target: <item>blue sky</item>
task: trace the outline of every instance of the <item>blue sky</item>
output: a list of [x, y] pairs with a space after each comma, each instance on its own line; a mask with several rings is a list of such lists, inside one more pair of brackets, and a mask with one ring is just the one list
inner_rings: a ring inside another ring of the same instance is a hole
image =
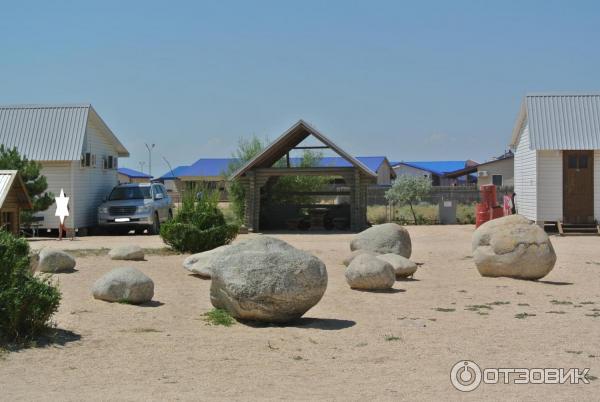
[[139, 160], [148, 160], [144, 142], [155, 143], [153, 174], [163, 174], [168, 168], [160, 157], [165, 156], [173, 166], [190, 163], [201, 157], [228, 157], [235, 148], [238, 138], [255, 134], [273, 139], [300, 118], [309, 121], [353, 155], [386, 155], [393, 160], [466, 159], [484, 160], [505, 151], [522, 97], [526, 92], [599, 90], [600, 56], [597, 47], [600, 37], [600, 2], [590, 1], [408, 1], [205, 1], [102, 1], [93, 2], [73, 1], [13, 1], [0, 3], [0, 103], [91, 103], [132, 154], [120, 164], [137, 169]]

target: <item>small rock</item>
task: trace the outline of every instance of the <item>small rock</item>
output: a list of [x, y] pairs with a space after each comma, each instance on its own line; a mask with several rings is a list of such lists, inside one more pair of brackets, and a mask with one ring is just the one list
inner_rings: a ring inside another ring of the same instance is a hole
[[416, 272], [417, 268], [417, 264], [410, 260], [400, 255], [389, 253], [387, 254], [379, 255], [376, 257], [388, 263], [393, 267], [395, 272], [396, 278], [403, 278], [411, 276]]
[[[39, 252], [37, 266], [38, 271], [46, 273], [51, 273], [69, 271], [73, 270], [76, 265], [76, 260], [69, 254], [63, 251], [49, 248], [44, 248]], [[35, 257], [31, 260], [34, 261]]]
[[374, 226], [363, 231], [357, 234], [351, 242], [350, 247], [352, 251], [360, 249], [370, 251], [377, 254], [383, 254], [392, 253], [401, 255], [406, 258], [410, 258], [412, 250], [411, 240], [408, 232], [404, 227], [394, 223], [387, 223]]
[[355, 257], [345, 271], [345, 275], [347, 282], [352, 289], [378, 290], [391, 289], [395, 282], [395, 273], [392, 265], [374, 256], [367, 254], [362, 254]]
[[144, 252], [142, 248], [136, 245], [124, 245], [111, 249], [108, 255], [113, 260], [123, 260], [142, 261], [145, 257]]
[[211, 278], [212, 268], [212, 261], [217, 257], [230, 246], [228, 245], [224, 245], [211, 250], [191, 255], [185, 259], [183, 263], [183, 267], [194, 274], [200, 276], [204, 278]]
[[140, 271], [134, 268], [126, 267], [113, 269], [95, 282], [92, 291], [94, 298], [111, 302], [122, 302], [134, 304], [138, 304], [150, 301], [154, 294], [154, 283], [150, 278]]
[[374, 256], [377, 254], [367, 250], [358, 249], [360, 250], [355, 250], [351, 252], [351, 254], [344, 259], [343, 262], [344, 265], [347, 266], [353, 261], [356, 256], [363, 254], [368, 254]]

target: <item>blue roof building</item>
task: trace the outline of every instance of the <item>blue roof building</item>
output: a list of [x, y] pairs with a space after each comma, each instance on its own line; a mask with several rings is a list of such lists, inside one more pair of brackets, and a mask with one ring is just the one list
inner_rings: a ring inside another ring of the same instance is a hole
[[393, 168], [397, 176], [404, 175], [415, 175], [429, 177], [432, 181], [432, 185], [439, 186], [447, 186], [461, 184], [467, 184], [476, 182], [476, 176], [468, 175], [450, 178], [445, 176], [456, 171], [459, 171], [471, 166], [477, 165], [477, 163], [471, 160], [452, 160], [450, 161], [406, 161], [392, 162]]

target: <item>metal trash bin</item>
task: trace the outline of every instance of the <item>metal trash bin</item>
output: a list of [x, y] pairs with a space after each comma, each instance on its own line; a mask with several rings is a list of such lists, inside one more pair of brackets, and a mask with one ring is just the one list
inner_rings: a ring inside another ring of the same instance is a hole
[[438, 213], [440, 224], [457, 224], [457, 203], [452, 200], [441, 200], [438, 205], [439, 207], [439, 213]]

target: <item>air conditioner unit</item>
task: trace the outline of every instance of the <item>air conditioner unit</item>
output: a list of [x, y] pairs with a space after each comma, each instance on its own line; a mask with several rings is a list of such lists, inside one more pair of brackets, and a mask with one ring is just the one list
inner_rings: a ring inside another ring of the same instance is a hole
[[486, 177], [488, 176], [488, 172], [486, 171], [478, 171], [477, 173], [477, 177]]

